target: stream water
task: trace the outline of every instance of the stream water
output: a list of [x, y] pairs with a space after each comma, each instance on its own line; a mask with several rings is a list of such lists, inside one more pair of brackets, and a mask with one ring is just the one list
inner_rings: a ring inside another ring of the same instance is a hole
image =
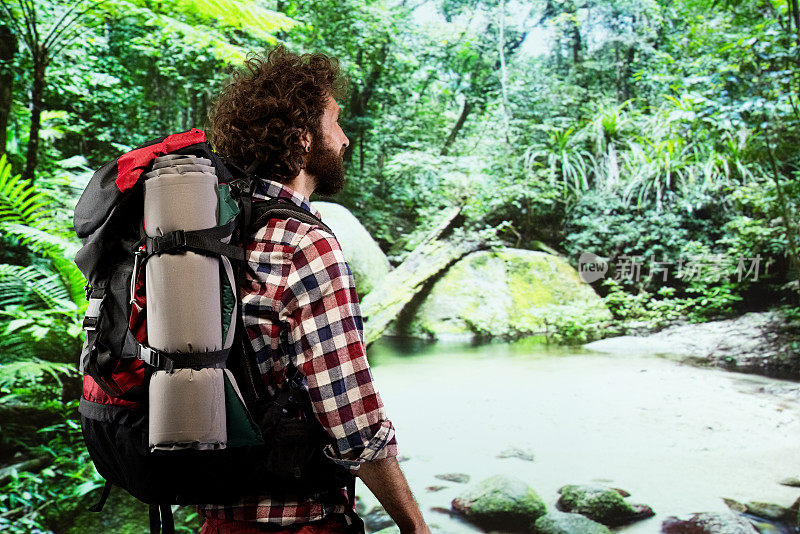
[[[479, 480], [498, 473], [520, 477], [536, 490], [551, 511], [555, 509], [558, 488], [567, 484], [601, 483], [629, 491], [628, 502], [650, 504], [657, 516], [614, 531], [632, 534], [660, 532], [661, 522], [671, 515], [728, 510], [722, 499], [770, 502], [789, 507], [800, 494], [800, 489], [781, 485], [779, 481], [790, 476], [800, 476], [800, 383], [679, 364], [675, 359], [651, 356], [613, 355], [527, 343], [474, 346], [453, 344], [423, 345], [406, 340], [383, 340], [370, 347], [369, 355], [375, 381], [397, 433], [401, 465], [428, 523], [437, 526], [439, 532], [481, 532], [467, 523], [444, 512], [453, 499]], [[467, 473], [471, 479], [467, 484], [448, 482], [434, 476], [446, 473]], [[357, 493], [370, 510], [377, 500], [359, 480]], [[516, 456], [499, 458], [514, 449], [532, 454], [533, 462]]]

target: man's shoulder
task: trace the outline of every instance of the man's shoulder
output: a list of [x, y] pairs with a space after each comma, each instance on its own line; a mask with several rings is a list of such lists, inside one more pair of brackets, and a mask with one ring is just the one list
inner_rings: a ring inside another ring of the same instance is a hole
[[301, 234], [294, 248], [294, 254], [295, 258], [301, 256], [308, 261], [313, 261], [317, 258], [320, 258], [325, 266], [333, 264], [347, 264], [340, 243], [334, 235], [318, 225], [310, 225], [305, 223], [301, 223], [307, 228], [301, 228]]
[[312, 253], [316, 251], [319, 255], [334, 253], [341, 254], [341, 246], [336, 237], [321, 226], [304, 222], [291, 217], [284, 219], [272, 219], [264, 226], [254, 231], [253, 236], [253, 241], [273, 244], [290, 248], [292, 252]]

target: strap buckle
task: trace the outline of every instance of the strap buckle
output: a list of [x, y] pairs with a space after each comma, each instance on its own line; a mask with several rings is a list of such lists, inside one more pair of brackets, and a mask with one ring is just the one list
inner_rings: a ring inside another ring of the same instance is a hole
[[157, 369], [162, 369], [169, 372], [173, 370], [173, 361], [158, 350], [139, 344], [139, 351], [137, 355], [138, 358], [148, 365]]
[[180, 250], [186, 248], [187, 244], [185, 230], [176, 230], [161, 236], [156, 236], [152, 237], [152, 247], [150, 253], [153, 254], [158, 254], [175, 249]]
[[89, 287], [87, 290], [88, 307], [82, 324], [82, 329], [89, 331], [97, 330], [102, 316], [102, 307], [105, 295], [105, 290], [101, 288], [95, 289]]
[[149, 365], [158, 369], [161, 358], [161, 356], [159, 352], [149, 347], [145, 346], [140, 346], [139, 354], [136, 356], [141, 360], [148, 365]]
[[238, 192], [240, 196], [246, 194], [250, 195], [250, 190], [252, 183], [251, 181], [245, 178], [235, 178], [229, 182], [229, 186], [234, 189]]

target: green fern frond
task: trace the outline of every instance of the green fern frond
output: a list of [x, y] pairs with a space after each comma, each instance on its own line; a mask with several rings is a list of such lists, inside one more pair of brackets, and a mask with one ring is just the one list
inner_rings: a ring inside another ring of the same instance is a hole
[[81, 319], [76, 311], [62, 308], [46, 309], [34, 309], [17, 306], [0, 309], [0, 355], [5, 362], [23, 359], [40, 358], [50, 361], [67, 362], [74, 362], [78, 356], [82, 342]]
[[50, 376], [60, 385], [62, 377], [76, 376], [77, 372], [73, 364], [46, 361], [35, 358], [27, 361], [20, 361], [5, 363], [0, 367], [0, 387], [4, 388], [13, 387], [19, 384], [29, 384], [41, 382], [42, 378]]
[[74, 260], [75, 256], [81, 245], [77, 240], [65, 238], [48, 232], [34, 226], [16, 223], [8, 223], [0, 222], [0, 231], [7, 235], [12, 235], [16, 237], [33, 252], [44, 256], [55, 257], [63, 256], [65, 259]]
[[14, 265], [0, 264], [0, 307], [12, 306], [41, 307], [57, 310], [74, 310], [78, 307], [72, 299], [70, 292], [61, 279], [59, 273], [49, 272], [39, 267], [31, 266], [23, 267]]
[[8, 162], [4, 153], [0, 158], [0, 222], [22, 224], [30, 226], [36, 226], [43, 216], [49, 214], [49, 210], [46, 210], [47, 200], [45, 196], [37, 191], [27, 180], [22, 179], [20, 175], [11, 176], [11, 166]]
[[[29, 360], [36, 357], [38, 353], [38, 347], [31, 344], [29, 336], [19, 332], [16, 332], [0, 336], [0, 359], [3, 363], [0, 367], [2, 369], [10, 362]], [[4, 330], [3, 324], [0, 322], [0, 331]]]
[[190, 45], [199, 49], [209, 49], [215, 57], [229, 64], [241, 63], [246, 57], [246, 49], [231, 43], [218, 30], [201, 26], [196, 26], [162, 15], [157, 15], [157, 24], [162, 36], [168, 33], [173, 34]]
[[58, 272], [63, 283], [70, 295], [71, 300], [80, 306], [86, 299], [85, 287], [87, 282], [84, 276], [73, 261], [60, 257], [52, 257], [53, 265]]

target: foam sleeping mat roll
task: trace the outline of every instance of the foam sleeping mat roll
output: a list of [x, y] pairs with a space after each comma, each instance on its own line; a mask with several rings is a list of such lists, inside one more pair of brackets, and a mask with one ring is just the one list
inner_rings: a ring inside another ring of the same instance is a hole
[[[171, 352], [199, 352], [223, 349], [220, 295], [220, 264], [218, 259], [189, 251], [166, 253], [151, 257], [145, 265], [147, 303], [147, 324], [148, 344], [155, 349]], [[179, 369], [172, 372], [158, 371], [152, 375], [149, 390], [149, 443], [151, 450], [200, 449], [225, 448], [227, 439], [223, 369]], [[216, 175], [210, 161], [195, 157], [170, 155], [156, 158], [152, 171], [145, 175], [144, 210], [144, 228], [148, 237], [163, 235], [175, 230], [191, 231], [215, 226], [218, 200]]]

